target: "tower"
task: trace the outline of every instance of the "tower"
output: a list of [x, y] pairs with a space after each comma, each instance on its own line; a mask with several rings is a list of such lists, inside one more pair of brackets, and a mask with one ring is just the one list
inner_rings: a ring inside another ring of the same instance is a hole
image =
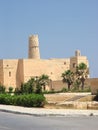
[[28, 53], [28, 58], [33, 59], [40, 59], [39, 45], [38, 35], [31, 35], [29, 38], [29, 53], [28, 51], [29, 55]]
[[77, 57], [82, 55], [81, 54], [80, 50], [76, 50], [75, 53], [76, 58]]

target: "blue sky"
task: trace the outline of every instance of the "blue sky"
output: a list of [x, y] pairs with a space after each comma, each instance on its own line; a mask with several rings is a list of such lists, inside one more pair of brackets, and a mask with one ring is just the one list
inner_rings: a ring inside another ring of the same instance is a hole
[[91, 78], [92, 77], [98, 77], [98, 0], [0, 0], [0, 59], [8, 59], [27, 58], [28, 56], [28, 39], [29, 35], [34, 34], [38, 34], [39, 36], [41, 58], [45, 59], [50, 58], [65, 58], [73, 56], [76, 49], [82, 50], [81, 51], [82, 55], [86, 55], [88, 58], [90, 65]]

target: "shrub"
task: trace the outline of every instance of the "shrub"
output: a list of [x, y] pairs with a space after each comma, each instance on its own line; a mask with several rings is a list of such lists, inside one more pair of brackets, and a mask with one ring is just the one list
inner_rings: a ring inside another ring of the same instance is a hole
[[0, 93], [5, 93], [5, 86], [4, 86], [0, 84]]
[[27, 107], [43, 107], [45, 103], [45, 97], [43, 95], [35, 94], [21, 95], [15, 95], [11, 96], [10, 94], [0, 94], [0, 104], [13, 105], [15, 105]]
[[9, 87], [9, 93], [12, 93], [13, 91], [13, 87]]
[[9, 105], [13, 104], [12, 100], [12, 96], [8, 94], [0, 94], [0, 104], [4, 104]]
[[68, 91], [67, 88], [63, 87], [61, 91], [62, 92], [67, 92]]
[[20, 89], [19, 88], [15, 88], [14, 94], [16, 95], [20, 95], [22, 93]]

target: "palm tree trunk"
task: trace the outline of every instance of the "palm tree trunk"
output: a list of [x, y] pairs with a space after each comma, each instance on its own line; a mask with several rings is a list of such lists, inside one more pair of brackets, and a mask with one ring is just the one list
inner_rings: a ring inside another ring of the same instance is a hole
[[68, 84], [68, 89], [70, 92], [70, 84]]
[[84, 82], [82, 82], [81, 89], [84, 90]]

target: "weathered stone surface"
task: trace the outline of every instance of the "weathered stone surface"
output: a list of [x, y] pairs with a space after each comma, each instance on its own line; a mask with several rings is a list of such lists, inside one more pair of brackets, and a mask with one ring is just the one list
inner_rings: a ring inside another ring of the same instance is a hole
[[92, 94], [98, 94], [98, 78], [93, 78], [95, 79], [91, 79], [90, 83], [91, 81], [91, 88]]
[[67, 102], [59, 103], [55, 103], [51, 102], [53, 103], [49, 103], [44, 106], [47, 108], [54, 108], [61, 109], [59, 108], [66, 109], [93, 109], [98, 110], [98, 102]]

